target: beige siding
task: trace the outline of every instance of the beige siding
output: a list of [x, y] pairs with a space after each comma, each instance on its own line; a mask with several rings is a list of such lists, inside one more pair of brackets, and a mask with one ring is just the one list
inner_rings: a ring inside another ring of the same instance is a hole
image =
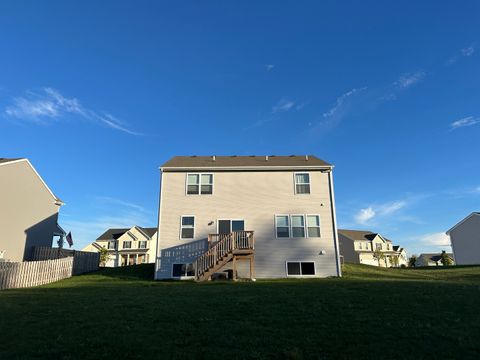
[[0, 251], [5, 251], [4, 258], [13, 261], [22, 261], [27, 256], [32, 246], [52, 246], [53, 234], [57, 229], [57, 221], [59, 206], [55, 204], [55, 200], [26, 160], [0, 165]]
[[[208, 233], [217, 233], [217, 219], [245, 219], [245, 229], [255, 231], [255, 269], [257, 278], [279, 278], [286, 277], [286, 261], [315, 261], [316, 277], [337, 276], [337, 267], [328, 174], [317, 171], [310, 171], [311, 181], [311, 195], [294, 195], [294, 171], [253, 171], [251, 172], [214, 172], [214, 195], [185, 195], [186, 172], [164, 172], [162, 178], [162, 188], [160, 212], [160, 227], [156, 278], [167, 278], [171, 276], [171, 267], [174, 262], [191, 262], [204, 251]], [[321, 238], [276, 239], [275, 235], [274, 218], [276, 214], [319, 214], [321, 221]], [[182, 215], [195, 215], [195, 241], [180, 240], [180, 220]], [[322, 249], [326, 253], [320, 256]]]
[[450, 237], [456, 265], [467, 265], [480, 264], [480, 215], [475, 215], [475, 213], [449, 232]]

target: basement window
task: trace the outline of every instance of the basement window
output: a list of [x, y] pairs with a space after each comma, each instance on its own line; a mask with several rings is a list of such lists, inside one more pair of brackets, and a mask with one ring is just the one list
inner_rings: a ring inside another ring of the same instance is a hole
[[193, 264], [173, 264], [172, 269], [172, 277], [176, 278], [189, 277], [193, 277], [195, 274]]
[[314, 262], [287, 262], [287, 276], [310, 276], [315, 275], [315, 266]]

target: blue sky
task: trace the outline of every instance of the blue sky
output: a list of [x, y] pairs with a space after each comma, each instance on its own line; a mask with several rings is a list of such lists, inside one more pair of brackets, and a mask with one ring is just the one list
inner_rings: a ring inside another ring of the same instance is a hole
[[173, 155], [267, 155], [314, 154], [334, 164], [337, 214], [340, 226], [381, 232], [412, 253], [440, 250], [447, 241], [442, 233], [470, 212], [480, 210], [480, 169], [478, 142], [480, 138], [480, 4], [475, 1], [388, 2], [380, 1], [323, 2], [271, 1], [187, 1], [165, 2], [143, 1], [2, 1], [0, 8], [0, 157], [28, 157], [56, 194], [68, 204], [61, 209], [61, 224], [73, 233], [76, 249], [84, 246], [108, 227], [132, 225], [155, 226], [158, 201], [159, 166]]

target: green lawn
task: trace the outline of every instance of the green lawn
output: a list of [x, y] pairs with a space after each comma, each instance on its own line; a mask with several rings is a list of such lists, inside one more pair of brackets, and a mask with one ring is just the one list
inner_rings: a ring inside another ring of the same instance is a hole
[[106, 269], [94, 274], [80, 276], [38, 288], [0, 291], [0, 359], [117, 359], [121, 358], [136, 359], [243, 359], [281, 358], [304, 359], [369, 358], [373, 359], [412, 358], [480, 358], [480, 267], [459, 267], [427, 269], [380, 269], [358, 265], [345, 265], [342, 279], [256, 281], [235, 283], [227, 282], [155, 282], [151, 280], [153, 271], [151, 265], [119, 269]]

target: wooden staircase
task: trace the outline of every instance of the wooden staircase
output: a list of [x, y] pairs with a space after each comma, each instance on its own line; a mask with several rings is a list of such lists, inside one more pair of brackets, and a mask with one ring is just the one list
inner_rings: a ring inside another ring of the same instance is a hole
[[195, 281], [202, 281], [209, 280], [213, 274], [217, 272], [229, 262], [233, 261], [233, 275], [235, 279], [236, 273], [236, 261], [240, 259], [246, 259], [250, 260], [250, 277], [253, 278], [254, 243], [254, 231], [236, 231], [228, 234], [210, 234], [208, 238], [209, 249], [194, 261]]

